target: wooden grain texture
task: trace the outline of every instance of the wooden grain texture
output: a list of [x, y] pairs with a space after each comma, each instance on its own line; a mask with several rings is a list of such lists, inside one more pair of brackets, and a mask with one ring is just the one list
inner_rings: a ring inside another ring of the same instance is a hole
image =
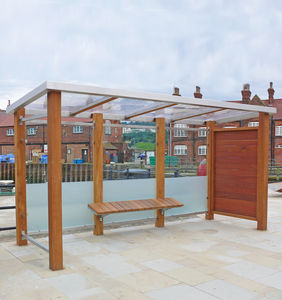
[[[103, 113], [97, 113], [92, 116], [94, 123], [94, 129], [93, 135], [94, 139], [93, 144], [94, 142], [93, 153], [93, 186], [94, 190], [93, 194], [94, 196], [93, 203], [103, 203]], [[99, 218], [96, 216], [94, 216], [94, 235], [103, 235], [103, 218]]]
[[14, 138], [15, 144], [15, 189], [16, 211], [16, 231], [17, 245], [21, 246], [23, 245], [27, 245], [27, 240], [23, 240], [21, 232], [23, 231], [27, 234], [27, 227], [26, 204], [26, 172], [25, 149], [25, 122], [21, 123], [20, 118], [25, 116], [25, 110], [26, 109], [22, 108], [15, 112], [14, 117], [14, 126], [15, 134]]
[[257, 147], [258, 132], [257, 128], [239, 128], [229, 130], [214, 130], [214, 140], [215, 148], [213, 156], [214, 156], [214, 209], [215, 213], [219, 213], [251, 219], [255, 220], [257, 216], [256, 210], [257, 200]]
[[88, 204], [89, 207], [99, 215], [108, 214], [120, 213], [125, 212], [140, 211], [156, 209], [160, 209], [177, 207], [181, 207], [184, 205], [178, 201], [173, 198], [165, 198], [160, 200], [156, 199], [145, 199], [141, 200], [123, 201], [112, 202], [94, 203]]
[[[156, 121], [157, 130], [156, 133], [156, 199], [160, 199], [161, 200], [165, 198], [165, 119], [163, 118], [157, 118]], [[158, 227], [163, 227], [164, 225], [164, 214], [163, 210], [159, 209], [157, 209], [156, 213], [156, 217], [155, 226]]]
[[265, 113], [260, 113], [259, 116], [258, 142], [258, 158], [257, 181], [257, 229], [260, 230], [267, 230], [267, 216], [268, 182], [268, 166], [269, 144], [269, 115]]
[[239, 218], [244, 219], [255, 221], [256, 221], [256, 218], [242, 215], [229, 213], [228, 212], [214, 211], [215, 215], [216, 214], [227, 216]]
[[213, 214], [214, 206], [214, 135], [215, 123], [214, 121], [210, 121], [208, 122], [207, 123], [208, 132], [207, 139], [207, 178], [208, 182], [207, 191], [207, 203], [208, 211], [206, 215], [206, 220], [210, 220], [214, 219], [214, 212]]
[[61, 186], [62, 178], [61, 155], [61, 92], [50, 91], [48, 94], [47, 109], [48, 107], [48, 123], [47, 127], [48, 133], [47, 132], [48, 140], [48, 208], [49, 230], [49, 265], [51, 270], [58, 270], [63, 269], [63, 254], [62, 231], [62, 184]]
[[116, 97], [112, 97], [108, 98], [103, 101], [97, 103], [93, 103], [93, 105], [87, 106], [71, 114], [71, 116], [74, 116], [81, 113], [94, 108], [99, 106], [103, 106], [102, 105], [114, 100], [118, 98]]

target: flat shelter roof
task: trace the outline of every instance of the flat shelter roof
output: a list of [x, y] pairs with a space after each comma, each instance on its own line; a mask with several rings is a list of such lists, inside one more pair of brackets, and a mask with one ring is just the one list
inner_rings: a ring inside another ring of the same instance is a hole
[[26, 115], [33, 116], [34, 114], [34, 119], [47, 116], [47, 93], [50, 91], [58, 91], [62, 92], [62, 116], [66, 117], [88, 118], [94, 113], [103, 113], [103, 119], [153, 122], [158, 117], [164, 117], [167, 123], [183, 123], [195, 125], [202, 125], [209, 121], [216, 121], [216, 123], [222, 123], [236, 121], [258, 117], [259, 112], [271, 114], [276, 113], [276, 108], [270, 107], [236, 103], [225, 101], [219, 101], [153, 93], [136, 91], [132, 91], [69, 83], [50, 82], [46, 81], [36, 88], [6, 108], [7, 113], [13, 113], [23, 106], [26, 110]]

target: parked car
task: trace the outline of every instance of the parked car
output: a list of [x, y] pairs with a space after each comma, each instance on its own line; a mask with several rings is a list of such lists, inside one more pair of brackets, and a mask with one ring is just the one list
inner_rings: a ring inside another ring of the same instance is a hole
[[198, 168], [197, 172], [197, 176], [206, 176], [206, 169], [207, 165], [206, 163], [206, 159], [205, 159], [201, 161]]

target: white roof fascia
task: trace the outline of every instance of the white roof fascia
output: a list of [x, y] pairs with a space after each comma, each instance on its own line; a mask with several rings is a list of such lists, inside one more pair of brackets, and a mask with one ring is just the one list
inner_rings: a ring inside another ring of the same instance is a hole
[[205, 121], [189, 119], [185, 120], [175, 121], [170, 121], [174, 123], [172, 124], [181, 124], [196, 125], [204, 125], [205, 123]]
[[8, 106], [7, 105], [6, 112], [9, 113], [13, 113], [17, 110], [24, 107], [33, 102], [47, 93], [47, 82], [44, 82], [39, 86], [25, 95], [15, 102]]

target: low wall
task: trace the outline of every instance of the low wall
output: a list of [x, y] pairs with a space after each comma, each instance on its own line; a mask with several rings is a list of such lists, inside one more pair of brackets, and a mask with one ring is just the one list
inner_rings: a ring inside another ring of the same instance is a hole
[[[165, 181], [166, 197], [173, 197], [185, 205], [180, 208], [176, 208], [166, 211], [166, 216], [178, 215], [199, 212], [207, 211], [207, 186], [206, 177], [200, 177], [187, 177], [167, 178]], [[70, 228], [89, 225], [93, 225], [93, 214], [88, 208], [88, 204], [93, 201], [93, 182], [66, 182], [62, 183], [63, 209], [63, 228]], [[104, 201], [117, 201], [134, 200], [150, 198], [154, 198], [155, 194], [155, 179], [133, 179], [129, 180], [124, 180], [104, 181]], [[47, 183], [41, 184], [27, 184], [27, 214], [28, 232], [48, 231], [48, 194]], [[112, 214], [104, 218], [104, 223], [107, 224], [118, 222], [151, 218], [155, 218], [155, 211], [142, 211], [140, 212]]]

